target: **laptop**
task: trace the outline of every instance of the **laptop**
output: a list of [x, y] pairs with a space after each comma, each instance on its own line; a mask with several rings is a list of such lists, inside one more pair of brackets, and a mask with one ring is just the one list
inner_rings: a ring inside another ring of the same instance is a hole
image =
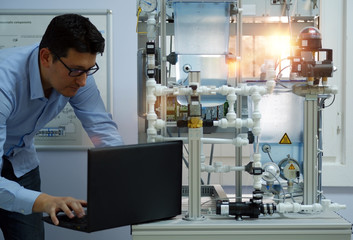
[[[182, 190], [182, 141], [172, 141], [168, 142], [150, 143], [113, 147], [99, 148], [88, 149], [88, 156], [87, 201], [88, 202], [85, 218], [77, 218], [69, 219], [64, 213], [58, 214], [59, 222], [59, 226], [85, 232], [91, 232], [123, 226], [143, 223], [157, 220], [168, 219], [181, 214]], [[48, 216], [42, 218], [47, 223], [53, 224], [50, 217]]]

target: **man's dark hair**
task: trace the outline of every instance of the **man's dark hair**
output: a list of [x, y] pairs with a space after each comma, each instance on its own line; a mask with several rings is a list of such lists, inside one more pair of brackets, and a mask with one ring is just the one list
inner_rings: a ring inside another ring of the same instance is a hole
[[94, 25], [90, 22], [88, 18], [75, 14], [65, 14], [54, 17], [47, 28], [45, 33], [42, 38], [39, 48], [47, 48], [54, 53], [59, 57], [66, 57], [69, 49], [72, 48], [81, 53], [90, 53], [95, 54], [104, 52], [105, 41], [102, 35]]

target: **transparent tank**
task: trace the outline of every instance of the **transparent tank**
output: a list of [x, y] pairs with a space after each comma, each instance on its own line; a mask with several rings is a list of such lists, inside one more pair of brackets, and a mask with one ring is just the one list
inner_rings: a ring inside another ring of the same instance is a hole
[[[204, 1], [200, 2], [194, 1], [184, 1], [180, 2], [176, 1], [173, 4], [175, 17], [174, 21], [175, 31], [175, 51], [178, 55], [178, 61], [176, 67], [176, 77], [177, 83], [184, 85], [188, 85], [188, 71], [200, 71], [201, 79], [201, 85], [206, 86], [213, 86], [218, 87], [227, 84], [228, 68], [226, 61], [226, 57], [228, 54], [230, 1]], [[201, 104], [206, 107], [215, 106], [223, 104], [226, 100], [225, 96], [219, 95], [202, 96], [201, 100]], [[183, 105], [187, 105], [187, 97], [182, 96], [178, 98], [178, 102]]]
[[[185, 86], [189, 85], [188, 76], [188, 71], [200, 71], [201, 85], [206, 86], [213, 86], [218, 87], [227, 84], [228, 68], [227, 64], [225, 62], [225, 55], [178, 55], [178, 62], [175, 68], [180, 70], [176, 72], [176, 79], [178, 83]], [[202, 106], [206, 107], [210, 107], [224, 104], [226, 97], [222, 95], [218, 94], [217, 95], [201, 96], [201, 100]], [[183, 105], [187, 105], [187, 96], [179, 96], [178, 99], [179, 104]]]
[[281, 82], [282, 86], [277, 86], [272, 94], [264, 95], [260, 102], [261, 122], [261, 127], [262, 131], [259, 140], [259, 151], [262, 156], [262, 162], [265, 163], [271, 161], [268, 154], [263, 152], [261, 149], [264, 144], [270, 145], [271, 149], [270, 154], [274, 162], [279, 163], [282, 159], [287, 158], [288, 154], [302, 166], [303, 156], [303, 139], [304, 119], [304, 115], [303, 111], [304, 107], [304, 98], [296, 95], [291, 91], [293, 84], [298, 84], [298, 82]]

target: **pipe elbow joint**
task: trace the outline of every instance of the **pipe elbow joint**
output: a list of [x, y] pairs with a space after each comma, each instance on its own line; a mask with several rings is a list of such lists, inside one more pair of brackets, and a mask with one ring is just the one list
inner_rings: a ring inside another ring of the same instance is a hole
[[157, 119], [154, 126], [155, 126], [156, 129], [161, 129], [166, 126], [165, 120], [164, 122], [162, 119]]

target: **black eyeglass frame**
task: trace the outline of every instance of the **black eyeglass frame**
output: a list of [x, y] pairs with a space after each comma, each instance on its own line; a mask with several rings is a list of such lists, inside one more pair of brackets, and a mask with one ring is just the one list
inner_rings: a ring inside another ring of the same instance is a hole
[[99, 67], [97, 63], [95, 63], [95, 66], [90, 68], [90, 69], [85, 70], [72, 68], [68, 67], [61, 59], [56, 53], [52, 52], [55, 57], [62, 63], [69, 72], [68, 75], [71, 77], [76, 77], [80, 76], [85, 73], [86, 73], [87, 76], [93, 75], [95, 73], [99, 70]]

